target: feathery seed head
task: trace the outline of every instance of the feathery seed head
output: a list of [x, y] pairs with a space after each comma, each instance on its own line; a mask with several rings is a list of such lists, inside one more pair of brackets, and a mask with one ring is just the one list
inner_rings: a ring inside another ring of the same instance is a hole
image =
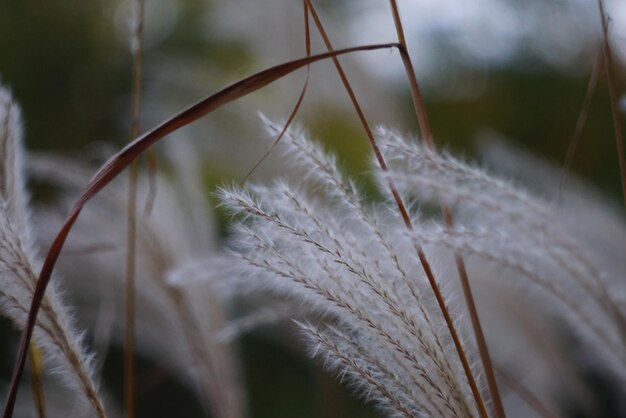
[[[354, 381], [393, 416], [478, 416], [458, 359], [450, 354], [451, 340], [428, 292], [427, 282], [414, 257], [412, 241], [404, 234], [402, 220], [390, 210], [391, 200], [380, 203], [379, 211], [371, 209], [360, 192], [340, 171], [335, 160], [300, 133], [288, 132], [280, 146], [293, 162], [307, 171], [306, 186], [318, 193], [311, 194], [301, 186], [296, 188], [284, 182], [241, 190], [232, 188], [221, 191], [222, 202], [235, 213], [244, 215], [245, 221], [237, 226], [235, 245], [242, 259], [248, 264], [247, 275], [254, 275], [278, 292], [296, 297], [313, 309], [326, 313], [327, 328], [304, 327], [320, 354], [332, 368]], [[278, 132], [277, 125], [267, 122], [271, 133]]]
[[[0, 87], [0, 310], [19, 327], [24, 328], [37, 280], [37, 273], [41, 263], [35, 251], [29, 228], [27, 197], [22, 164], [22, 134], [20, 116], [20, 111], [8, 92]], [[84, 351], [81, 335], [75, 331], [67, 309], [60, 300], [52, 285], [42, 303], [41, 310], [34, 332], [34, 340], [43, 349], [53, 368], [67, 384], [76, 389], [86, 402], [91, 404], [97, 416], [104, 417], [104, 409], [99, 398], [90, 356]]]
[[[615, 295], [607, 293], [604, 274], [593, 254], [556, 219], [552, 207], [540, 198], [477, 167], [414, 142], [410, 143], [394, 132], [379, 127], [377, 136], [389, 169], [373, 168], [384, 199], [374, 205], [365, 203], [363, 195], [338, 168], [336, 161], [297, 129], [288, 131], [279, 147], [289, 160], [307, 173], [296, 187], [284, 182], [241, 189], [230, 187], [220, 191], [221, 202], [239, 217], [233, 245], [245, 266], [240, 266], [240, 276], [253, 277], [275, 292], [295, 298], [314, 311], [325, 314], [321, 325], [297, 322], [312, 342], [313, 355], [323, 358], [327, 366], [357, 385], [366, 396], [374, 400], [392, 416], [420, 416], [461, 417], [478, 416], [478, 410], [449, 331], [416, 256], [415, 248], [425, 248], [455, 325], [462, 331], [461, 340], [479, 382], [483, 382], [474, 345], [464, 335], [468, 329], [454, 270], [449, 269], [455, 253], [467, 257], [469, 272], [478, 272], [477, 284], [492, 291], [522, 292], [537, 311], [568, 322], [571, 331], [620, 380], [626, 379], [626, 351], [624, 343], [624, 314], [616, 306]], [[435, 220], [421, 220], [411, 213], [413, 228], [406, 228], [395, 207], [391, 191], [396, 188], [402, 196], [419, 203], [444, 202], [473, 216], [456, 218], [456, 226], [446, 226]], [[264, 120], [273, 137], [281, 131], [279, 125]], [[534, 338], [522, 321], [518, 322], [519, 332]], [[497, 351], [494, 358], [501, 362], [505, 352]], [[498, 315], [481, 309], [481, 315]], [[506, 351], [505, 345], [491, 344]]]

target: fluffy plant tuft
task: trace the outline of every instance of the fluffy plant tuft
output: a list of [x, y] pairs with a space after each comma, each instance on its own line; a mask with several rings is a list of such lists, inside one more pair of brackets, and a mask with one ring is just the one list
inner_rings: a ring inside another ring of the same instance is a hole
[[[26, 192], [22, 162], [22, 132], [20, 111], [7, 90], [0, 88], [0, 310], [20, 328], [24, 328], [41, 263], [35, 249], [34, 239], [30, 231], [28, 197]], [[99, 397], [90, 355], [84, 349], [81, 334], [75, 330], [66, 306], [62, 303], [56, 289], [52, 285], [44, 298], [34, 332], [34, 341], [45, 353], [49, 366], [91, 406], [96, 416], [105, 417], [104, 408]]]
[[[299, 324], [310, 338], [316, 355], [323, 358], [329, 367], [356, 384], [367, 398], [374, 401], [392, 416], [478, 417], [476, 404], [444, 323], [429, 292], [428, 284], [414, 256], [414, 246], [399, 216], [394, 213], [391, 195], [378, 205], [369, 204], [357, 187], [338, 169], [336, 161], [302, 133], [290, 131], [282, 142], [289, 161], [306, 172], [304, 184], [296, 188], [282, 181], [269, 186], [251, 186], [246, 189], [229, 188], [221, 191], [222, 203], [245, 220], [236, 226], [235, 248], [246, 267], [242, 273], [256, 278], [277, 292], [297, 298], [325, 317], [322, 325]], [[280, 128], [267, 121], [270, 132], [275, 135]]]
[[382, 184], [391, 177], [401, 192], [425, 202], [442, 199], [455, 207], [463, 221], [451, 229], [434, 223], [409, 235], [417, 242], [450, 249], [479, 259], [503, 270], [500, 280], [509, 280], [511, 286], [533, 291], [533, 295], [551, 309], [553, 314], [568, 322], [571, 330], [592, 350], [598, 354], [607, 369], [623, 382], [626, 378], [626, 326], [624, 311], [617, 307], [621, 304], [607, 291], [608, 282], [619, 283], [619, 277], [609, 277], [593, 254], [589, 245], [569, 232], [559, 220], [559, 215], [548, 202], [482, 170], [444, 153], [437, 153], [416, 142], [409, 143], [396, 133], [385, 129], [379, 129], [380, 148], [390, 164], [389, 173], [379, 175]]
[[[382, 198], [373, 204], [339, 169], [335, 158], [329, 155], [297, 129], [288, 131], [280, 146], [288, 160], [304, 173], [297, 187], [281, 181], [268, 186], [229, 187], [221, 191], [221, 201], [239, 220], [234, 227], [234, 252], [242, 261], [239, 274], [284, 296], [292, 297], [319, 314], [316, 320], [296, 322], [308, 337], [313, 355], [322, 359], [328, 368], [355, 385], [360, 392], [394, 417], [480, 417], [479, 401], [473, 395], [447, 327], [414, 252], [416, 247], [424, 247], [437, 277], [453, 317], [462, 333], [468, 331], [455, 273], [447, 268], [455, 253], [468, 257], [470, 273], [480, 273], [479, 283], [517, 289], [556, 320], [565, 321], [582, 346], [598, 358], [607, 371], [623, 382], [626, 377], [623, 312], [606, 289], [607, 276], [584, 242], [567, 231], [546, 201], [474, 166], [406, 139], [394, 132], [379, 127], [378, 140], [389, 170], [374, 169]], [[407, 199], [420, 204], [443, 202], [455, 210], [455, 226], [448, 227], [436, 217], [424, 219], [412, 212], [413, 229], [408, 231], [395, 207], [390, 183]], [[462, 346], [473, 364], [477, 365], [476, 347], [465, 337]], [[488, 398], [479, 368], [473, 367], [483, 394]], [[273, 137], [281, 131], [280, 126], [264, 121]], [[506, 387], [506, 394], [527, 391], [512, 384]], [[505, 364], [495, 364], [505, 377]]]

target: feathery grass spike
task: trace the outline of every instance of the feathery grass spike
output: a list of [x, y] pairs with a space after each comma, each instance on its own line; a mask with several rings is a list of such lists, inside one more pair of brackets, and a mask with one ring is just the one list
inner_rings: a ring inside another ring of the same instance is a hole
[[[23, 154], [22, 131], [19, 109], [12, 99], [8, 91], [0, 88], [0, 306], [3, 314], [8, 317], [20, 328], [24, 328], [27, 320], [30, 304], [37, 285], [37, 271], [41, 263], [36, 254], [34, 242], [30, 229], [28, 203], [22, 163]], [[49, 292], [40, 303], [42, 312], [33, 329], [34, 340], [44, 352], [63, 380], [80, 394], [84, 401], [90, 403], [96, 415], [101, 418], [105, 417], [104, 409], [98, 394], [94, 371], [91, 366], [90, 357], [84, 349], [81, 336], [74, 328], [67, 307], [63, 305], [52, 285]]]
[[229, 103], [260, 89], [269, 84], [307, 65], [339, 55], [361, 51], [367, 51], [399, 47], [397, 43], [360, 46], [314, 55], [277, 65], [243, 79], [221, 90], [181, 112], [130, 143], [107, 161], [97, 172], [78, 198], [48, 251], [40, 272], [29, 309], [25, 308], [29, 315], [23, 332], [4, 409], [3, 418], [12, 417], [20, 379], [26, 362], [28, 347], [33, 334], [38, 314], [40, 309], [56, 263], [67, 238], [86, 203], [96, 195], [147, 149], [165, 136], [191, 123], [205, 115]]
[[[393, 416], [479, 417], [479, 412], [459, 358], [448, 354], [455, 349], [436, 303], [426, 290], [429, 284], [416, 259], [412, 241], [406, 238], [404, 221], [393, 208], [395, 204], [390, 193], [380, 209], [373, 211], [368, 208], [361, 193], [338, 169], [336, 161], [298, 131], [287, 132], [289, 139], [280, 145], [291, 163], [308, 173], [303, 184], [297, 189], [281, 182], [268, 186], [250, 186], [247, 190], [223, 189], [221, 195], [223, 204], [246, 221], [237, 227], [235, 245], [240, 257], [249, 266], [241, 274], [260, 277], [269, 288], [302, 300], [314, 310], [326, 313], [328, 329], [302, 326], [311, 337], [315, 352], [323, 357], [330, 368], [352, 379], [373, 400]], [[277, 124], [267, 123], [272, 135], [279, 129]], [[317, 191], [315, 198], [304, 192], [307, 187]], [[380, 210], [390, 215], [384, 220], [377, 217]]]

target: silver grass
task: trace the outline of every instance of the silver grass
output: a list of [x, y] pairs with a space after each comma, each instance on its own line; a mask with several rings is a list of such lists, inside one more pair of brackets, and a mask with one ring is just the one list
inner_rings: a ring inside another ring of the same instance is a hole
[[411, 234], [415, 241], [446, 247], [465, 254], [471, 254], [515, 273], [511, 284], [519, 288], [538, 287], [535, 296], [544, 299], [554, 312], [570, 323], [570, 328], [598, 354], [605, 366], [623, 382], [626, 378], [626, 353], [624, 315], [618, 308], [618, 302], [607, 290], [607, 282], [620, 281], [609, 277], [584, 241], [576, 238], [559, 222], [559, 216], [546, 201], [449, 155], [436, 153], [417, 143], [408, 143], [396, 133], [380, 129], [381, 148], [390, 165], [390, 172], [380, 178], [393, 178], [401, 192], [427, 200], [442, 199], [459, 209], [472, 214], [471, 221], [451, 229], [435, 225]]
[[621, 249], [626, 246], [626, 229], [623, 218], [623, 210], [596, 190], [570, 176], [564, 177], [562, 171], [520, 150], [507, 147], [500, 141], [483, 137], [481, 151], [488, 163], [500, 172], [519, 179], [542, 195], [551, 197], [547, 207], [551, 217], [558, 217], [560, 223], [576, 241], [586, 244], [585, 249], [602, 269], [603, 282], [625, 316], [624, 304], [626, 290], [620, 277], [626, 266], [626, 261], [621, 255]]
[[[478, 415], [472, 395], [444, 324], [429, 293], [427, 282], [415, 259], [411, 240], [399, 231], [405, 230], [399, 217], [389, 210], [390, 201], [375, 210], [369, 207], [356, 187], [341, 174], [334, 159], [298, 132], [288, 134], [284, 141], [289, 160], [307, 173], [305, 177], [313, 192], [307, 193], [281, 182], [268, 187], [251, 185], [247, 190], [225, 189], [220, 193], [224, 205], [246, 220], [236, 227], [236, 248], [246, 265], [240, 274], [257, 277], [274, 290], [297, 298], [327, 316], [330, 327], [303, 326], [320, 354], [332, 368], [356, 381], [367, 397], [374, 400], [393, 416], [469, 417]], [[280, 129], [269, 123], [270, 131], [274, 134]]]
[[[233, 245], [240, 277], [248, 278], [251, 288], [263, 287], [297, 301], [319, 314], [316, 320], [296, 321], [309, 339], [312, 353], [392, 416], [478, 416], [477, 409], [446, 328], [414, 254], [414, 244], [425, 247], [461, 332], [469, 333], [454, 272], [449, 266], [452, 254], [463, 254], [467, 259], [495, 360], [501, 389], [510, 416], [555, 415], [560, 408], [552, 395], [564, 387], [584, 405], [590, 395], [572, 364], [562, 357], [564, 351], [576, 356], [572, 347], [565, 348], [553, 324], [565, 321], [568, 331], [581, 343], [586, 357], [623, 383], [626, 377], [626, 347], [624, 336], [623, 288], [616, 269], [605, 269], [606, 261], [589, 247], [594, 245], [571, 231], [571, 225], [559, 222], [567, 209], [556, 210], [546, 199], [444, 153], [436, 153], [418, 143], [409, 143], [396, 133], [382, 128], [377, 131], [381, 149], [389, 165], [389, 172], [374, 168], [383, 200], [372, 204], [339, 169], [336, 161], [297, 129], [289, 130], [280, 146], [288, 161], [302, 173], [298, 186], [279, 181], [269, 186], [227, 187], [220, 192], [222, 203], [236, 215]], [[455, 226], [447, 227], [435, 218], [426, 220], [413, 215], [414, 230], [408, 231], [395, 211], [388, 184], [391, 179], [406, 200], [423, 204], [445, 202], [455, 210]], [[477, 362], [475, 347], [467, 339], [463, 344], [473, 362]], [[274, 138], [281, 127], [265, 120]], [[527, 396], [536, 397], [543, 411], [529, 401]], [[527, 365], [522, 371], [516, 366], [520, 361]]]
[[[218, 339], [215, 335], [227, 325], [225, 302], [215, 289], [212, 281], [196, 280], [195, 276], [208, 277], [218, 265], [212, 262], [202, 262], [216, 252], [211, 213], [204, 198], [205, 194], [199, 181], [199, 167], [193, 151], [179, 142], [176, 147], [169, 148], [165, 162], [172, 170], [161, 169], [156, 177], [156, 194], [152, 211], [140, 214], [137, 219], [137, 238], [136, 343], [138, 351], [156, 361], [194, 389], [213, 416], [220, 418], [239, 418], [246, 413], [234, 349], [229, 339]], [[85, 211], [68, 244], [69, 259], [58, 266], [75, 284], [76, 292], [83, 301], [81, 312], [92, 320], [96, 329], [106, 330], [99, 345], [103, 351], [111, 344], [123, 344], [124, 318], [117, 307], [123, 305], [125, 268], [119, 262], [125, 247], [125, 223], [119, 221], [126, 216], [124, 182], [115, 182]], [[76, 161], [44, 155], [37, 159], [32, 167], [34, 175], [60, 188], [70, 191], [66, 204], [71, 204], [71, 197], [89, 177], [90, 170]], [[101, 286], [84, 286], [83, 276], [97, 270]], [[147, 202], [148, 178], [142, 177], [139, 182], [139, 202]], [[40, 217], [43, 222], [56, 217], [51, 207], [41, 210]], [[49, 231], [43, 240], [50, 240], [54, 231]], [[162, 171], [171, 171], [171, 176], [164, 175]]]
[[[33, 237], [30, 230], [28, 200], [25, 185], [22, 158], [22, 131], [19, 107], [13, 102], [9, 92], [0, 87], [0, 308], [3, 314], [11, 319], [18, 327], [23, 328], [25, 325], [41, 262], [36, 252]], [[52, 282], [42, 302], [40, 313], [34, 331], [34, 342], [44, 350], [49, 364], [58, 375], [86, 402], [91, 405], [94, 413], [101, 418], [106, 416], [99, 396], [91, 357], [83, 347], [81, 334], [75, 330], [67, 308], [62, 302]]]
[[241, 270], [238, 266], [240, 259], [226, 251], [220, 251], [201, 260], [185, 264], [180, 268], [171, 271], [167, 278], [167, 282], [173, 287], [186, 287], [209, 286], [218, 300], [225, 306], [237, 306], [236, 310], [230, 315], [221, 328], [215, 330], [213, 336], [216, 341], [223, 343], [231, 343], [243, 335], [263, 327], [274, 326], [283, 323], [288, 323], [295, 318], [305, 318], [311, 315], [310, 311], [294, 301], [281, 298], [268, 291], [266, 287], [259, 283], [251, 283], [246, 277], [241, 275]]

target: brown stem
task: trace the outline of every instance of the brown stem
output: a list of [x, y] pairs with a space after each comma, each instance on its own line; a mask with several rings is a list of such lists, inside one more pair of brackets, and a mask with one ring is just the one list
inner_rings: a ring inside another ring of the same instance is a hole
[[[465, 352], [463, 348], [455, 326], [437, 282], [424, 251], [420, 246], [416, 245], [415, 249], [423, 269], [427, 277], [452, 338], [477, 406], [483, 418], [488, 417], [485, 405]], [[371, 147], [379, 165], [384, 172], [388, 171], [388, 166], [376, 142], [363, 111], [348, 79], [338, 59], [333, 57], [333, 62], [368, 138]], [[413, 231], [413, 225], [407, 209], [392, 180], [388, 180], [391, 192], [407, 230]], [[425, 110], [416, 79], [413, 77], [411, 85], [416, 87], [411, 89], [414, 99], [421, 104], [422, 112], [418, 112], [418, 118], [423, 125], [422, 132], [425, 137], [431, 138], [430, 130]], [[333, 51], [332, 45], [311, 0], [305, 0], [309, 6], [312, 16], [328, 50]], [[410, 65], [410, 59], [404, 47], [400, 41], [400, 50], [405, 66]]]
[[409, 84], [410, 93], [413, 101], [417, 119], [422, 133], [423, 140], [429, 147], [434, 148], [433, 136], [432, 134], [424, 100], [420, 90], [418, 82], [414, 72], [414, 68], [408, 50], [405, 38], [404, 32], [399, 13], [395, 0], [390, 0], [394, 22], [399, 42], [402, 46], [400, 52]]
[[[136, 409], [135, 404], [135, 365], [134, 361], [135, 341], [135, 300], [136, 278], [136, 257], [137, 193], [138, 171], [137, 163], [133, 162], [130, 167], [129, 176], [127, 220], [126, 281], [125, 294], [126, 298], [125, 309], [124, 375], [124, 405], [126, 418], [134, 418]], [[135, 0], [135, 28], [133, 33], [132, 46], [133, 59], [132, 78], [131, 119], [130, 141], [137, 137], [139, 130], [140, 103], [142, 64], [142, 38], [144, 7], [143, 0]]]
[[581, 109], [568, 147], [563, 165], [559, 186], [559, 202], [561, 200], [567, 176], [570, 169], [585, 125], [587, 120], [594, 92], [595, 92], [599, 75], [602, 71], [604, 63], [604, 53], [602, 48], [595, 61], [588, 83], [583, 104]]
[[[505, 418], [506, 416], [496, 380], [495, 373], [482, 327], [477, 310], [466, 267], [463, 257], [455, 252], [455, 261], [465, 300], [482, 364], [495, 413], [497, 418]], [[390, 0], [395, 26], [399, 41], [402, 46], [400, 50], [410, 87], [411, 94], [424, 141], [430, 149], [434, 149], [434, 143], [425, 104], [419, 88], [407, 46], [396, 0]], [[447, 229], [452, 228], [454, 224], [452, 215], [450, 210], [440, 197], [439, 202]], [[485, 408], [479, 393], [476, 401]]]
[[[292, 123], [300, 108], [306, 94], [308, 87], [309, 79], [310, 75], [309, 66], [307, 66], [307, 71], [305, 80], [299, 96], [283, 128], [275, 140], [269, 148], [248, 172], [240, 182], [239, 186], [243, 185], [253, 173], [271, 153], [281, 140]], [[311, 55], [311, 45], [309, 23], [309, 8], [304, 0], [304, 15], [305, 37], [305, 49], [307, 57]]]
[[225, 88], [184, 110], [133, 141], [109, 159], [97, 172], [78, 198], [49, 249], [41, 269], [32, 299], [25, 327], [23, 331], [4, 408], [3, 418], [12, 418], [21, 377], [23, 372], [31, 339], [41, 305], [54, 268], [67, 238], [86, 203], [97, 194], [147, 149], [152, 145], [167, 135], [191, 123], [205, 115], [255, 91], [307, 65], [339, 55], [360, 51], [367, 51], [400, 47], [398, 43], [389, 43], [354, 47], [310, 56], [281, 64], [256, 73]]
[[606, 13], [603, 0], [598, 0], [598, 4], [602, 22], [603, 40], [603, 46], [606, 72], [607, 74], [611, 110], [613, 119], [613, 123], [620, 171], [620, 177], [625, 209], [626, 211], [626, 157], [624, 147], [623, 133], [620, 115], [617, 103], [616, 84], [611, 45], [610, 46], [608, 31], [608, 17]]

